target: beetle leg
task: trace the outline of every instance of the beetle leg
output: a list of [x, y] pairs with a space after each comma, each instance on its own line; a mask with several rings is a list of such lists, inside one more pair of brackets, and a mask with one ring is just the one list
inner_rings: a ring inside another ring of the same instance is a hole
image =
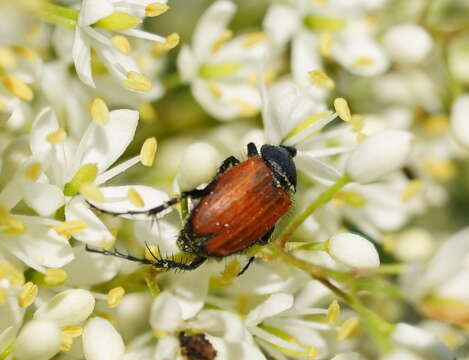
[[208, 259], [206, 257], [198, 256], [193, 259], [190, 263], [184, 263], [173, 260], [165, 259], [157, 259], [155, 256], [155, 260], [151, 260], [144, 258], [138, 258], [131, 255], [122, 253], [115, 249], [111, 251], [107, 250], [95, 249], [91, 248], [86, 244], [86, 250], [90, 252], [97, 253], [105, 255], [112, 256], [143, 264], [151, 265], [158, 268], [173, 269], [188, 270], [192, 270], [198, 267]]
[[275, 226], [274, 226], [256, 242], [260, 243], [258, 244], [264, 245], [268, 243], [269, 242], [272, 235], [275, 229]]
[[250, 142], [249, 144], [248, 142], [247, 149], [248, 157], [260, 156], [259, 155], [256, 145], [254, 143]]
[[253, 255], [252, 258], [251, 256], [246, 264], [237, 275], [238, 276], [240, 276], [248, 269], [255, 259], [255, 258]]
[[220, 166], [218, 170], [218, 175], [222, 174], [223, 173], [231, 167], [240, 163], [240, 162], [236, 157], [232, 156], [231, 156], [226, 159], [223, 162]]

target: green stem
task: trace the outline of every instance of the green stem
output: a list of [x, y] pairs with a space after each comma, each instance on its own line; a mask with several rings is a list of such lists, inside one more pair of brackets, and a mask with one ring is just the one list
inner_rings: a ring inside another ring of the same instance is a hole
[[45, 21], [52, 23], [52, 24], [61, 25], [73, 28], [77, 25], [79, 10], [60, 6], [47, 2], [45, 2], [41, 7], [39, 13], [40, 17]]
[[333, 185], [328, 188], [315, 199], [302, 213], [298, 215], [291, 221], [283, 232], [276, 240], [280, 245], [281, 249], [285, 247], [285, 244], [288, 239], [305, 220], [317, 209], [322, 205], [326, 203], [341, 189], [350, 182], [350, 178], [346, 175], [344, 175], [336, 181]]

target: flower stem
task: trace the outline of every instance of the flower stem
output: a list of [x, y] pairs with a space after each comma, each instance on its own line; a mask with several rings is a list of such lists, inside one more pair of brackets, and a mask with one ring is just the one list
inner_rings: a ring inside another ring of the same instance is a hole
[[65, 26], [73, 28], [76, 26], [78, 18], [78, 10], [65, 7], [53, 4], [49, 2], [45, 2], [41, 7], [39, 11], [39, 14], [42, 19], [53, 24]]
[[340, 189], [350, 182], [350, 178], [346, 175], [342, 175], [333, 185], [328, 188], [317, 197], [302, 213], [298, 215], [291, 221], [283, 232], [276, 240], [279, 244], [282, 249], [285, 247], [285, 244], [288, 239], [303, 222], [317, 209], [322, 205], [329, 201]]

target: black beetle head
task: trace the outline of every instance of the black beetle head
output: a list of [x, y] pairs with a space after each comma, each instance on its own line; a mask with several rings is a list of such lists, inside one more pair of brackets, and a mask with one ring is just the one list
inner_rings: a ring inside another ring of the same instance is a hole
[[296, 150], [294, 147], [279, 145], [281, 146], [265, 144], [261, 148], [261, 156], [267, 163], [274, 173], [274, 178], [276, 185], [290, 191], [295, 192], [296, 188], [297, 180], [296, 167], [293, 158], [296, 154]]

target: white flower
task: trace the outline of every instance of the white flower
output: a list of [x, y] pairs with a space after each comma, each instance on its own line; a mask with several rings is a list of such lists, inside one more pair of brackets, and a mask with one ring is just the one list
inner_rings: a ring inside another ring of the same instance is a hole
[[406, 131], [396, 130], [389, 130], [374, 134], [366, 139], [352, 151], [347, 161], [347, 174], [355, 181], [362, 183], [367, 183], [375, 181], [384, 176], [398, 169], [404, 165], [411, 152], [412, 135]]
[[[84, 0], [78, 16], [78, 21], [76, 26], [72, 54], [78, 76], [86, 84], [93, 87], [95, 86], [91, 69], [91, 49], [94, 49], [109, 71], [123, 84], [134, 91], [147, 91], [151, 89], [151, 84], [148, 84], [148, 79], [142, 79], [137, 66], [133, 58], [127, 54], [127, 50], [116, 44], [126, 35], [158, 42], [166, 42], [165, 38], [134, 28], [137, 25], [141, 23], [141, 19], [145, 14], [146, 7], [155, 1], [144, 0], [140, 1], [134, 1], [126, 0], [122, 1], [102, 0], [98, 1], [92, 0]], [[132, 74], [136, 74], [143, 82], [144, 88], [132, 85]], [[113, 33], [119, 33], [116, 37]], [[157, 1], [164, 4], [164, 1]]]
[[464, 94], [456, 98], [452, 105], [451, 114], [451, 127], [452, 133], [457, 142], [463, 146], [469, 149], [469, 94]]
[[388, 52], [394, 61], [403, 63], [416, 64], [420, 62], [428, 55], [432, 48], [433, 44], [432, 38], [424, 28], [414, 24], [400, 24], [389, 28], [384, 36], [383, 42]]
[[62, 337], [60, 327], [55, 322], [46, 320], [33, 320], [26, 324], [24, 328], [21, 331], [16, 340], [13, 353], [16, 359], [21, 360], [49, 360], [60, 350], [61, 338]]
[[257, 65], [263, 56], [266, 44], [263, 33], [253, 33], [240, 36], [230, 40], [231, 34], [226, 28], [235, 13], [236, 7], [233, 2], [226, 0], [220, 0], [213, 3], [204, 13], [198, 22], [193, 34], [192, 47], [187, 45], [183, 46], [178, 57], [178, 69], [182, 79], [191, 84], [192, 94], [208, 113], [221, 120], [228, 120], [242, 116], [254, 116], [260, 108], [260, 99], [256, 83]]
[[104, 359], [113, 360], [119, 360], [125, 354], [125, 345], [120, 335], [109, 321], [98, 317], [94, 317], [88, 321], [84, 329], [82, 337], [83, 337], [83, 349], [86, 360], [100, 360]]
[[373, 244], [368, 240], [361, 236], [351, 233], [343, 233], [332, 236], [329, 242], [329, 253], [333, 259], [342, 264], [353, 269], [363, 270], [376, 269], [380, 264], [379, 255]]

